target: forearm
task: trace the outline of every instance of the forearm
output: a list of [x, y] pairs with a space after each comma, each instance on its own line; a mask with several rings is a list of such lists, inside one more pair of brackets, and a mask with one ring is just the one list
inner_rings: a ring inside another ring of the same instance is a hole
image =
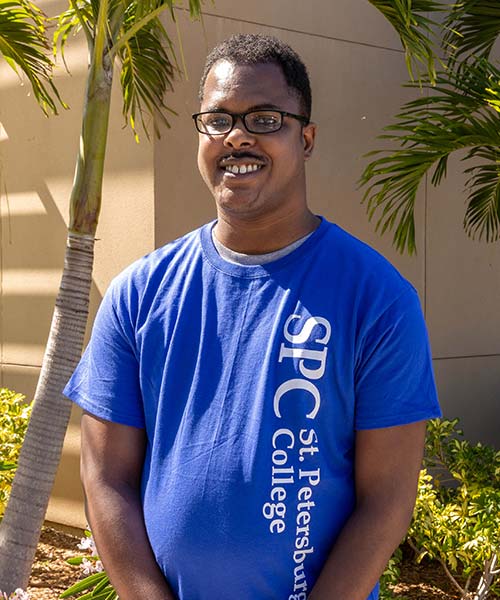
[[361, 506], [354, 511], [344, 527], [331, 552], [310, 595], [308, 600], [366, 600], [386, 566], [391, 555], [406, 533], [412, 511], [394, 502], [381, 504]]
[[97, 483], [86, 486], [86, 512], [94, 537], [100, 558], [111, 581], [121, 600], [143, 600], [147, 599], [164, 600], [175, 600], [175, 596], [169, 587], [156, 561], [147, 536], [138, 492], [125, 484], [112, 487]]

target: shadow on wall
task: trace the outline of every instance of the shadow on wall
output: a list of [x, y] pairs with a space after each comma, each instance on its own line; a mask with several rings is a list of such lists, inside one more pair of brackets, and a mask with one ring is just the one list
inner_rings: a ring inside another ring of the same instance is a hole
[[[2, 195], [0, 260], [1, 258], [1, 296], [0, 303], [1, 359], [0, 386], [12, 388], [32, 399], [36, 384], [50, 326], [62, 270], [67, 230], [66, 225], [53, 197], [44, 181], [38, 181], [31, 190], [10, 192], [8, 184], [8, 196]], [[91, 292], [91, 305], [95, 308], [100, 302], [101, 296], [94, 283]]]

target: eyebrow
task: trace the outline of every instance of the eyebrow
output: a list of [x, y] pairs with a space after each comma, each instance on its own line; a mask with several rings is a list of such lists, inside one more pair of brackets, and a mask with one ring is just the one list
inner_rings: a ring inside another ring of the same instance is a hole
[[[265, 103], [261, 104], [250, 106], [244, 113], [256, 110], [266, 110], [264, 109], [273, 110], [277, 110], [279, 111], [283, 109], [279, 106], [271, 103]], [[205, 108], [204, 112], [227, 112], [231, 114], [227, 109], [222, 108], [217, 105], [213, 105], [215, 106], [210, 106]]]

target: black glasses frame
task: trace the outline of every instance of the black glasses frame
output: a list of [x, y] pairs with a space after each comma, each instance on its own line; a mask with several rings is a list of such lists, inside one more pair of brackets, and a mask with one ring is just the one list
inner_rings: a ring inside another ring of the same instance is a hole
[[[295, 119], [306, 125], [310, 122], [308, 118], [303, 116], [283, 111], [272, 109], [257, 109], [241, 113], [232, 113], [225, 111], [206, 111], [192, 114], [192, 115], [197, 131], [203, 134], [211, 136], [226, 135], [231, 132], [235, 125], [238, 118], [240, 118], [246, 130], [250, 133], [260, 135], [270, 134], [279, 131], [283, 125], [283, 118], [287, 116]], [[276, 130], [262, 132], [260, 131], [256, 132], [249, 128], [246, 122], [246, 117], [251, 114], [261, 112], [271, 112], [280, 114], [281, 118], [280, 126]], [[210, 133], [199, 128], [198, 118], [205, 114], [220, 114], [229, 115], [232, 120], [231, 127], [226, 131], [219, 133]]]

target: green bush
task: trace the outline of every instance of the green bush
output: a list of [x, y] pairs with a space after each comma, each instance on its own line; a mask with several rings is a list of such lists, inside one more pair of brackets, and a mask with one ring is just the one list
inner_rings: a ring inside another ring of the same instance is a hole
[[[480, 444], [473, 445], [462, 438], [463, 432], [457, 428], [458, 420], [429, 420], [423, 469], [420, 474], [415, 510], [406, 540], [416, 553], [417, 563], [426, 557], [439, 562], [463, 600], [484, 600], [500, 590], [498, 559], [500, 555], [500, 452], [491, 447]], [[401, 552], [398, 548], [381, 580], [381, 600], [395, 598], [390, 587], [397, 582]]]
[[3, 516], [15, 471], [19, 454], [21, 448], [31, 412], [31, 405], [25, 403], [25, 397], [5, 388], [0, 388], [0, 518]]
[[473, 445], [462, 438], [463, 432], [457, 428], [458, 418], [452, 421], [442, 420], [429, 421], [424, 468], [421, 473], [415, 511], [408, 535], [408, 542], [418, 552], [417, 561], [426, 556], [439, 562], [463, 599], [483, 600], [491, 593], [500, 592], [498, 560], [500, 553], [500, 452], [491, 447], [480, 444]]

